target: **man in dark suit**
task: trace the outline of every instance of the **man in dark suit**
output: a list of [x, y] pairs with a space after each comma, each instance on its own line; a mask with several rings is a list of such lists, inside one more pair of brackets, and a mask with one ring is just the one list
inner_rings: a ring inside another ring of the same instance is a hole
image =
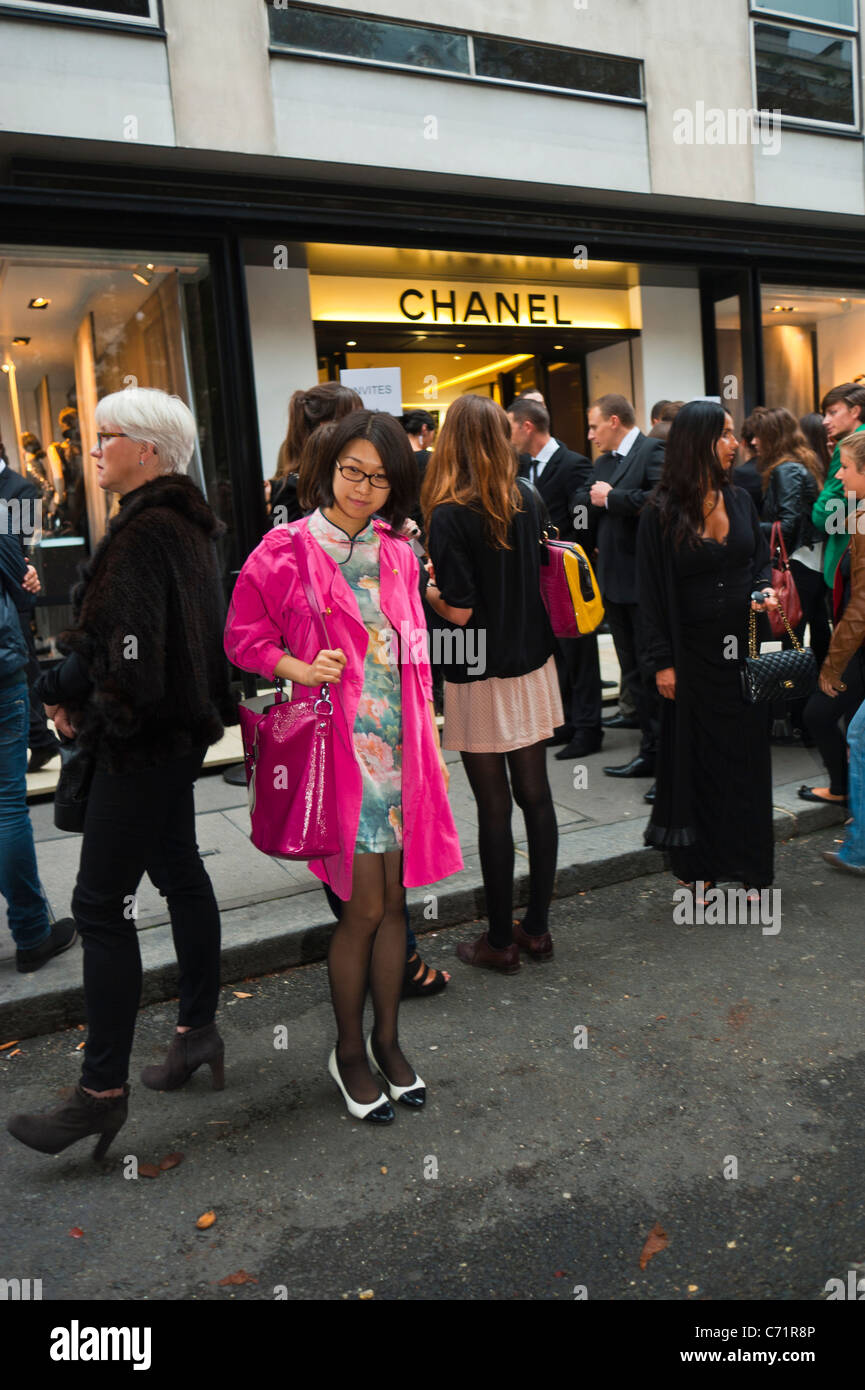
[[601, 452], [588, 481], [573, 495], [574, 523], [578, 536], [587, 536], [586, 549], [597, 548], [597, 577], [621, 669], [621, 682], [632, 690], [642, 734], [639, 755], [624, 766], [603, 768], [605, 774], [616, 777], [654, 777], [657, 744], [658, 698], [653, 677], [642, 657], [636, 584], [636, 541], [639, 513], [661, 474], [665, 447], [663, 440], [647, 438], [636, 426], [634, 408], [624, 396], [610, 393], [599, 398], [588, 410], [589, 438]]
[[[563, 540], [575, 540], [571, 507], [571, 497], [587, 480], [591, 472], [591, 463], [586, 457], [569, 449], [551, 436], [549, 413], [542, 401], [521, 395], [508, 409], [512, 440], [520, 456], [519, 474], [533, 483], [545, 503], [551, 522]], [[554, 735], [552, 742], [566, 745], [554, 756], [561, 760], [583, 757], [600, 749], [603, 735], [601, 724], [602, 700], [597, 637], [592, 634], [578, 639], [559, 639], [557, 663], [565, 723]]]
[[[40, 587], [37, 575], [26, 554], [23, 530], [19, 532], [21, 548], [28, 565], [25, 577], [25, 586], [14, 596], [20, 625], [28, 650], [27, 684], [31, 687], [30, 700], [30, 720], [28, 743], [31, 754], [27, 769], [28, 773], [38, 771], [60, 753], [60, 743], [48, 728], [42, 703], [32, 693], [32, 685], [42, 672], [36, 654], [31, 622], [35, 595]], [[6, 462], [0, 460], [0, 501], [20, 504], [23, 516], [31, 511], [31, 507], [38, 507], [41, 494], [35, 485], [12, 469]]]

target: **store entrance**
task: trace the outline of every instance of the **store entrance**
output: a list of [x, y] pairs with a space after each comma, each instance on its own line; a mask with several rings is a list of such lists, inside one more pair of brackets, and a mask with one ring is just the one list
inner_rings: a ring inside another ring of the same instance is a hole
[[400, 325], [321, 321], [314, 323], [320, 380], [339, 379], [341, 370], [399, 368], [403, 411], [426, 410], [441, 424], [451, 403], [464, 394], [479, 394], [495, 400], [506, 409], [523, 390], [540, 390], [551, 413], [551, 433], [568, 447], [586, 455], [591, 453], [586, 436], [586, 410], [610, 348], [628, 362], [628, 340], [640, 336], [637, 329], [568, 328], [443, 325], [404, 328]]

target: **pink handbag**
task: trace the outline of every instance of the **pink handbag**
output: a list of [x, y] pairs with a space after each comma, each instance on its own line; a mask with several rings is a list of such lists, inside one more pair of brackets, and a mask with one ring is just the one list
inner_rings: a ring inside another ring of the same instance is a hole
[[[340, 851], [340, 843], [333, 748], [333, 708], [327, 684], [322, 685], [319, 696], [285, 702], [279, 681], [276, 702], [260, 713], [241, 705], [239, 711], [249, 797], [252, 843], [267, 855], [300, 860], [323, 858]], [[330, 648], [326, 625], [312, 587], [304, 545], [295, 534], [292, 538], [299, 576], [309, 605], [319, 622], [323, 636], [322, 647]]]

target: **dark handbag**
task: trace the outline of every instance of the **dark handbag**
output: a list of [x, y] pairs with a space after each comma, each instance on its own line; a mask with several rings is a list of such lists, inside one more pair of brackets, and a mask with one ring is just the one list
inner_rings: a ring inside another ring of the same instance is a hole
[[[776, 521], [772, 524], [770, 547], [773, 565], [771, 583], [778, 596], [779, 606], [777, 610], [766, 610], [770, 628], [774, 637], [782, 637], [787, 624], [794, 628], [800, 624], [803, 615], [801, 602], [789, 563], [780, 522]], [[778, 552], [779, 560], [775, 561], [776, 552]]]
[[57, 829], [79, 833], [83, 831], [89, 793], [95, 766], [93, 755], [79, 746], [76, 740], [69, 740], [61, 736], [61, 769], [54, 795], [54, 822]]
[[794, 649], [762, 653], [758, 651], [756, 636], [756, 613], [752, 608], [749, 615], [749, 655], [743, 662], [740, 669], [743, 699], [749, 704], [804, 698], [810, 695], [816, 687], [818, 676], [816, 661], [812, 649], [801, 647], [780, 604], [778, 608], [784, 626], [794, 645]]

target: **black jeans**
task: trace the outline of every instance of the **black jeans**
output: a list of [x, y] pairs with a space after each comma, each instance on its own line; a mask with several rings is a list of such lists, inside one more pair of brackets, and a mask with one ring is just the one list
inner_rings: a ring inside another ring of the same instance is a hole
[[848, 688], [834, 697], [829, 697], [818, 689], [808, 700], [804, 712], [804, 721], [815, 742], [828, 771], [830, 780], [829, 790], [832, 795], [846, 796], [848, 787], [847, 741], [838, 724], [842, 717], [849, 721], [865, 698], [865, 665], [861, 652], [857, 650], [841, 677]]
[[[660, 721], [660, 701], [654, 676], [645, 651], [645, 644], [641, 628], [638, 604], [619, 604], [605, 599], [605, 611], [622, 671], [622, 680], [634, 697], [637, 717], [642, 733], [639, 755], [651, 763], [655, 761], [658, 745]], [[623, 661], [629, 665], [627, 671]]]
[[121, 1087], [126, 1081], [141, 987], [141, 963], [136, 926], [136, 890], [145, 871], [167, 901], [180, 973], [179, 1025], [198, 1028], [214, 1020], [219, 989], [220, 919], [212, 885], [199, 855], [195, 835], [194, 785], [206, 750], [202, 748], [174, 761], [131, 773], [114, 775], [97, 766], [89, 794], [78, 877], [72, 900], [72, 910], [84, 949], [84, 984], [88, 1023], [81, 1085], [96, 1092]]
[[593, 633], [579, 638], [558, 639], [555, 654], [564, 713], [565, 726], [574, 732], [598, 736], [602, 731], [602, 692], [597, 635]]

